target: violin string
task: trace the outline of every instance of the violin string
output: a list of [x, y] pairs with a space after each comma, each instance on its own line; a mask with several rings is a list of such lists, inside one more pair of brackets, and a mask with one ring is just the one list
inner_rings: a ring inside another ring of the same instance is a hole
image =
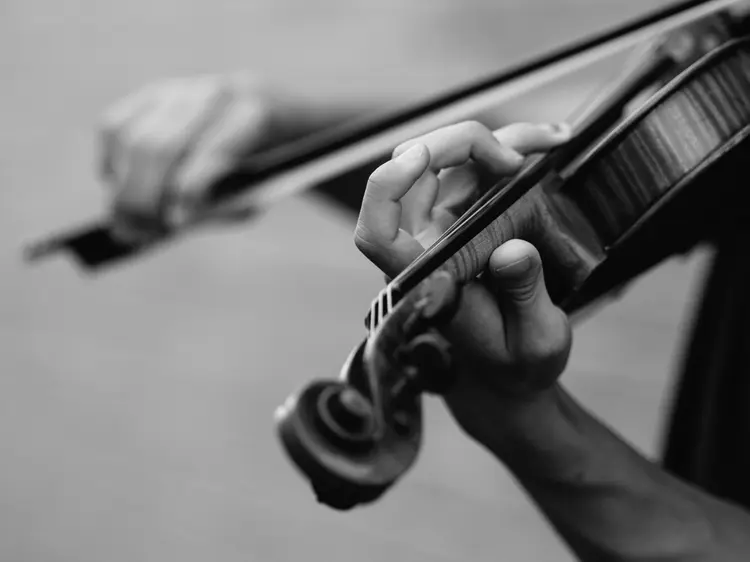
[[[574, 134], [584, 127], [591, 119], [595, 118], [607, 99], [631, 78], [639, 73], [644, 67], [643, 60], [650, 60], [645, 57], [653, 56], [656, 52], [655, 41], [651, 41], [644, 46], [633, 51], [627, 59], [624, 65], [624, 70], [619, 66], [613, 70], [614, 78], [607, 81], [607, 86], [595, 89], [583, 102], [579, 103], [566, 122], [571, 126]], [[393, 284], [389, 282], [375, 300], [366, 320], [366, 324], [372, 333], [393, 308], [399, 302], [400, 291], [393, 292]], [[491, 188], [487, 189], [478, 200], [451, 225], [435, 244], [447, 237], [454, 231], [461, 229], [465, 221], [471, 214], [472, 209], [480, 207], [487, 201], [504, 188], [507, 182], [494, 180]], [[528, 166], [524, 167], [515, 177], [523, 175]]]
[[[571, 128], [574, 136], [587, 126], [592, 120], [597, 118], [600, 109], [608, 98], [616, 94], [626, 84], [641, 73], [657, 58], [666, 58], [659, 52], [669, 34], [674, 29], [667, 29], [663, 33], [651, 37], [644, 43], [631, 47], [626, 59], [622, 65], [615, 65], [603, 87], [594, 89], [569, 114], [565, 121]], [[385, 290], [388, 294], [378, 295], [382, 298], [379, 312], [385, 317], [392, 309], [391, 302], [394, 306], [400, 299], [400, 291], [391, 292], [392, 284], [388, 283]], [[470, 214], [470, 208], [440, 238], [442, 239], [452, 231], [460, 229], [466, 216]], [[503, 188], [503, 183], [494, 182], [493, 188], [482, 196], [477, 203]], [[378, 315], [367, 322], [374, 328], [382, 319]], [[387, 310], [382, 310], [388, 300]], [[517, 175], [523, 175], [523, 170]], [[644, 92], [648, 89], [647, 83]]]
[[596, 114], [597, 110], [607, 98], [631, 77], [638, 73], [643, 65], [642, 61], [656, 54], [656, 40], [653, 40], [646, 45], [630, 54], [624, 65], [624, 69], [615, 68], [610, 75], [610, 79], [606, 81], [606, 85], [596, 89], [573, 110], [565, 121], [571, 128], [574, 134], [578, 131]]

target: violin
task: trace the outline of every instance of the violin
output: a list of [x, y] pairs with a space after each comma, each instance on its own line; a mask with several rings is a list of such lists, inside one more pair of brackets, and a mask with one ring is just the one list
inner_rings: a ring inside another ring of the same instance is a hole
[[[170, 216], [171, 202], [165, 199], [151, 238], [135, 242], [119, 240], [109, 219], [103, 218], [33, 242], [24, 251], [26, 259], [34, 261], [64, 252], [70, 253], [85, 269], [98, 269], [140, 256], [205, 224], [214, 216], [221, 215], [229, 208], [236, 217], [239, 208], [248, 216], [260, 213], [282, 198], [334, 181], [352, 170], [373, 167], [386, 159], [392, 148], [404, 141], [449, 124], [472, 118], [505, 102], [575, 71], [649, 41], [658, 35], [710, 20], [713, 33], [724, 25], [717, 16], [721, 10], [737, 5], [739, 0], [691, 0], [683, 1], [616, 28], [567, 46], [558, 51], [395, 113], [363, 122], [352, 122], [253, 156], [220, 179], [210, 188], [207, 202], [191, 223], [176, 226]], [[703, 45], [688, 48], [702, 50]]]
[[[291, 395], [276, 413], [278, 435], [290, 459], [310, 482], [320, 502], [341, 511], [376, 501], [414, 465], [423, 435], [421, 407], [423, 394], [444, 394], [456, 377], [450, 345], [440, 331], [459, 307], [461, 286], [480, 277], [494, 249], [509, 239], [522, 238], [537, 246], [545, 267], [545, 278], [552, 300], [567, 313], [578, 316], [653, 265], [712, 236], [732, 222], [747, 219], [743, 172], [750, 153], [750, 38], [723, 38], [699, 52], [676, 49], [669, 39], [613, 86], [605, 99], [576, 123], [571, 141], [546, 155], [533, 157], [515, 177], [495, 183], [442, 236], [376, 296], [365, 319], [367, 338], [349, 354], [337, 380], [315, 380]], [[646, 100], [628, 114], [625, 108], [644, 95]]]
[[746, 159], [750, 104], [750, 46], [747, 39], [730, 39], [748, 30], [743, 20], [723, 11], [741, 4], [736, 0], [692, 0], [679, 3], [506, 72], [374, 122], [347, 125], [256, 156], [213, 185], [211, 201], [196, 222], [176, 229], [164, 214], [160, 231], [150, 240], [128, 245], [117, 239], [106, 218], [31, 244], [25, 256], [34, 260], [68, 250], [86, 267], [97, 268], [137, 256], [185, 233], [224, 208], [245, 207], [249, 213], [261, 211], [278, 200], [385, 157], [400, 142], [472, 116], [597, 61], [671, 33], [675, 36], [648, 52], [577, 121], [571, 141], [546, 156], [533, 158], [516, 177], [493, 184], [442, 237], [374, 298], [366, 319], [367, 338], [349, 355], [337, 380], [314, 381], [291, 395], [276, 415], [279, 437], [290, 458], [310, 481], [320, 501], [340, 510], [376, 501], [408, 471], [417, 458], [422, 436], [421, 400], [424, 393], [442, 394], [453, 381], [451, 349], [438, 328], [449, 320], [460, 300], [460, 285], [480, 275], [492, 251], [508, 238], [524, 238], [537, 246], [544, 262], [547, 287], [554, 301], [569, 313], [579, 315], [664, 258], [685, 251], [741, 217], [745, 204], [737, 173]]

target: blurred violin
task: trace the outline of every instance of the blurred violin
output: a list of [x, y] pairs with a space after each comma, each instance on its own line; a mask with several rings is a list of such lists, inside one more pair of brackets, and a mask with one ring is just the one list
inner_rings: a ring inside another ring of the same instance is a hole
[[320, 501], [340, 510], [375, 501], [413, 465], [419, 451], [422, 433], [421, 400], [424, 393], [442, 394], [455, 377], [450, 346], [437, 329], [455, 312], [461, 285], [480, 276], [493, 250], [510, 238], [522, 238], [537, 246], [545, 267], [545, 279], [553, 301], [570, 314], [580, 313], [653, 265], [714, 235], [729, 222], [746, 219], [745, 171], [750, 154], [750, 39], [708, 34], [704, 25], [678, 31], [660, 42], [607, 92], [607, 96], [575, 123], [573, 140], [546, 155], [532, 158], [517, 176], [492, 187], [437, 241], [380, 292], [371, 305], [366, 319], [367, 337], [349, 356], [338, 379], [314, 381], [295, 393], [277, 411], [278, 434], [289, 456], [311, 483]]

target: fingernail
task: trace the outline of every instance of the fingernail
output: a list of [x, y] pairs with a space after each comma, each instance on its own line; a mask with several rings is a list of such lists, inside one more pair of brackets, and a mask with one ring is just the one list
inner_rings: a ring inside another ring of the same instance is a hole
[[508, 275], [508, 274], [519, 275], [525, 273], [530, 269], [532, 261], [528, 255], [518, 260], [494, 269], [495, 274]]
[[409, 163], [413, 162], [417, 160], [421, 157], [423, 152], [425, 148], [423, 144], [416, 144], [404, 152], [396, 158], [396, 161], [404, 163]]
[[566, 138], [571, 135], [571, 127], [567, 123], [562, 122], [558, 123], [547, 124], [546, 126], [554, 135], [559, 137]]
[[498, 145], [498, 165], [501, 171], [508, 172], [507, 167], [509, 166], [518, 169], [525, 163], [525, 157], [517, 151], [503, 144], [499, 143]]
[[514, 166], [520, 167], [525, 161], [525, 157], [521, 154], [515, 150], [509, 149], [508, 156], [509, 162]]

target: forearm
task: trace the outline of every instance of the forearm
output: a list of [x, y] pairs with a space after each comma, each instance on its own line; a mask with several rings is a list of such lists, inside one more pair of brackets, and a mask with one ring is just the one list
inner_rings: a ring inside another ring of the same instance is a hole
[[579, 405], [560, 387], [556, 387], [536, 403], [520, 408], [502, 421], [507, 428], [481, 440], [513, 473], [561, 535], [582, 560], [659, 561], [722, 561], [747, 560], [750, 552], [750, 516], [735, 506], [720, 501], [682, 482], [643, 457]]

